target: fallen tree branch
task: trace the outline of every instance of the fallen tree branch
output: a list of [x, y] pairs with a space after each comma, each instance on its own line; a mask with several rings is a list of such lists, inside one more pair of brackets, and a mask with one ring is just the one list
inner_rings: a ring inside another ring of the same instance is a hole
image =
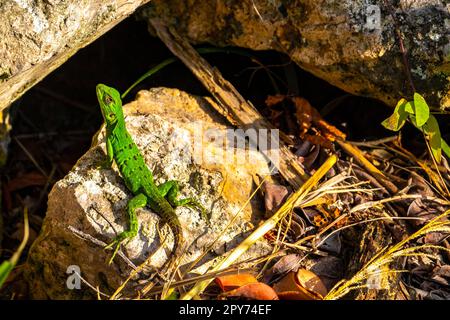
[[[211, 104], [233, 124], [237, 125], [245, 130], [252, 128], [257, 130], [266, 129], [274, 129], [272, 125], [259, 113], [253, 105], [244, 99], [231, 83], [224, 79], [219, 71], [211, 66], [206, 60], [202, 58], [194, 48], [185, 40], [178, 35], [172, 28], [168, 28], [164, 23], [156, 19], [151, 19], [151, 23], [160, 38], [166, 45], [193, 73], [202, 83], [216, 100], [219, 104]], [[279, 142], [279, 149], [278, 168], [280, 173], [293, 188], [298, 189], [309, 177], [297, 161], [296, 157], [281, 140]], [[266, 154], [270, 160], [271, 156]], [[256, 141], [250, 141], [256, 144]]]

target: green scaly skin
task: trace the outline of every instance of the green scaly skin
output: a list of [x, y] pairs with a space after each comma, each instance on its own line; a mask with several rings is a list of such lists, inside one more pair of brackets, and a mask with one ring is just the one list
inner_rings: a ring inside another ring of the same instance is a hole
[[136, 209], [148, 206], [162, 218], [163, 222], [168, 223], [174, 235], [175, 241], [172, 257], [164, 265], [170, 260], [175, 261], [177, 257], [180, 257], [184, 241], [182, 229], [174, 208], [178, 206], [192, 206], [200, 209], [202, 217], [206, 218], [204, 209], [196, 200], [189, 198], [177, 200], [178, 186], [177, 181], [168, 181], [156, 187], [152, 173], [147, 166], [142, 155], [126, 129], [122, 107], [122, 102], [119, 92], [115, 89], [99, 83], [96, 88], [97, 96], [106, 127], [107, 164], [109, 168], [115, 161], [127, 187], [135, 196], [127, 203], [127, 211], [129, 218], [129, 229], [119, 234], [106, 248], [117, 245], [109, 263], [112, 262], [122, 242], [136, 236], [138, 232], [138, 222], [136, 214]]

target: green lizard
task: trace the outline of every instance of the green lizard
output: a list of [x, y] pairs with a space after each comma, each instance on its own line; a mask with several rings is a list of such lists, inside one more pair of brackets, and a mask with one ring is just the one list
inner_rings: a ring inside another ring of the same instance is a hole
[[[96, 88], [97, 96], [106, 127], [106, 136], [107, 164], [109, 168], [115, 160], [127, 188], [135, 195], [127, 204], [127, 211], [129, 218], [129, 229], [119, 234], [106, 248], [117, 245], [109, 262], [111, 263], [123, 241], [135, 237], [138, 231], [138, 222], [136, 214], [136, 209], [148, 206], [154, 211], [161, 216], [162, 220], [169, 225], [174, 235], [175, 242], [172, 257], [173, 261], [181, 255], [182, 247], [184, 240], [181, 225], [173, 208], [180, 206], [194, 206], [201, 210], [202, 218], [206, 218], [205, 210], [197, 201], [191, 198], [177, 200], [178, 186], [177, 181], [168, 181], [158, 186], [154, 182], [151, 170], [147, 167], [143, 157], [126, 128], [122, 107], [122, 102], [119, 92], [115, 89], [99, 83]], [[165, 265], [172, 259], [168, 259]]]

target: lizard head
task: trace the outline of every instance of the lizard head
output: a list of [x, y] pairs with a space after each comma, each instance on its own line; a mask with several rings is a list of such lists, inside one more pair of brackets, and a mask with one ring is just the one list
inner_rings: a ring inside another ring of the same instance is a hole
[[118, 119], [123, 118], [122, 103], [121, 99], [120, 94], [116, 89], [107, 86], [103, 84], [98, 84], [96, 87], [96, 91], [102, 114], [107, 126], [112, 126], [117, 123]]

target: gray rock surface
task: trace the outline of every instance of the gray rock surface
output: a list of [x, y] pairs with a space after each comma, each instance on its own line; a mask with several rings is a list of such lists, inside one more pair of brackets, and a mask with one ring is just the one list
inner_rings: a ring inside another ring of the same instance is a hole
[[[63, 63], [80, 49], [90, 43], [143, 5], [140, 15], [144, 19], [157, 17], [170, 24], [193, 43], [207, 42], [221, 46], [231, 45], [259, 50], [274, 49], [287, 54], [302, 68], [351, 93], [377, 98], [393, 106], [401, 96], [411, 96], [395, 34], [395, 23], [386, 4], [394, 1], [358, 0], [220, 0], [214, 1], [170, 0], [107, 0], [103, 1], [17, 0], [0, 0], [0, 110], [4, 109], [27, 90]], [[393, 3], [395, 20], [403, 35], [416, 89], [426, 97], [432, 106], [443, 109], [450, 107], [450, 11], [448, 0], [401, 0]]]
[[[355, 0], [228, 0], [206, 1], [154, 0], [141, 11], [141, 17], [162, 19], [194, 43], [210, 43], [221, 46], [231, 45], [259, 50], [273, 49], [287, 54], [302, 68], [350, 93], [377, 98], [392, 106], [403, 96], [412, 97], [399, 48], [395, 28], [396, 23], [403, 35], [416, 90], [424, 95], [434, 108], [450, 108], [450, 5], [448, 0], [402, 0], [395, 3], [392, 12], [386, 4], [393, 1]], [[395, 22], [390, 13], [394, 12]]]
[[150, 0], [105, 0], [101, 1], [77, 0], [0, 0], [0, 112], [32, 86], [58, 67], [79, 50], [90, 43], [131, 14], [141, 5]]
[[[207, 225], [200, 217], [198, 211], [180, 206], [175, 210], [183, 226], [185, 239], [191, 244], [182, 261], [183, 266], [196, 259], [222, 231], [226, 230], [205, 258], [199, 268], [193, 272], [204, 271], [216, 258], [237, 245], [262, 218], [263, 200], [257, 198], [240, 212], [241, 208], [254, 189], [252, 175], [257, 174], [264, 175], [268, 173], [268, 167], [264, 158], [256, 151], [249, 151], [252, 162], [235, 161], [245, 150], [234, 149], [235, 157], [226, 159], [211, 156], [202, 161], [195, 160], [194, 130], [198, 129], [200, 124], [211, 133], [223, 132], [227, 128], [220, 115], [214, 113], [203, 98], [192, 96], [174, 89], [155, 88], [149, 91], [141, 91], [136, 100], [125, 106], [127, 128], [143, 154], [158, 183], [174, 179], [179, 181], [181, 189], [180, 197], [195, 197], [203, 204], [211, 216], [211, 226]], [[157, 229], [159, 217], [148, 208], [138, 210], [138, 216], [140, 227], [138, 236], [122, 247], [124, 255], [116, 257], [112, 265], [106, 264], [111, 252], [103, 250], [102, 243], [108, 243], [115, 237], [115, 232], [120, 232], [129, 225], [125, 208], [127, 202], [132, 196], [125, 186], [115, 166], [111, 169], [99, 169], [98, 165], [105, 157], [104, 131], [101, 131], [90, 150], [81, 158], [67, 176], [55, 184], [49, 196], [47, 213], [41, 233], [30, 250], [26, 273], [31, 287], [32, 298], [75, 299], [95, 297], [95, 292], [82, 282], [80, 290], [69, 290], [66, 285], [68, 266], [78, 266], [82, 277], [94, 287], [99, 286], [100, 291], [110, 294], [126, 279], [134, 265], [138, 265], [151, 256], [149, 266], [161, 267], [171, 250], [174, 240], [168, 226], [161, 228], [161, 239]], [[219, 155], [223, 147], [217, 140], [204, 138], [202, 150], [203, 155]], [[242, 259], [260, 256], [271, 249], [266, 242], [255, 244]], [[238, 219], [227, 230], [227, 225], [238, 212]], [[160, 244], [166, 237], [165, 250]]]

